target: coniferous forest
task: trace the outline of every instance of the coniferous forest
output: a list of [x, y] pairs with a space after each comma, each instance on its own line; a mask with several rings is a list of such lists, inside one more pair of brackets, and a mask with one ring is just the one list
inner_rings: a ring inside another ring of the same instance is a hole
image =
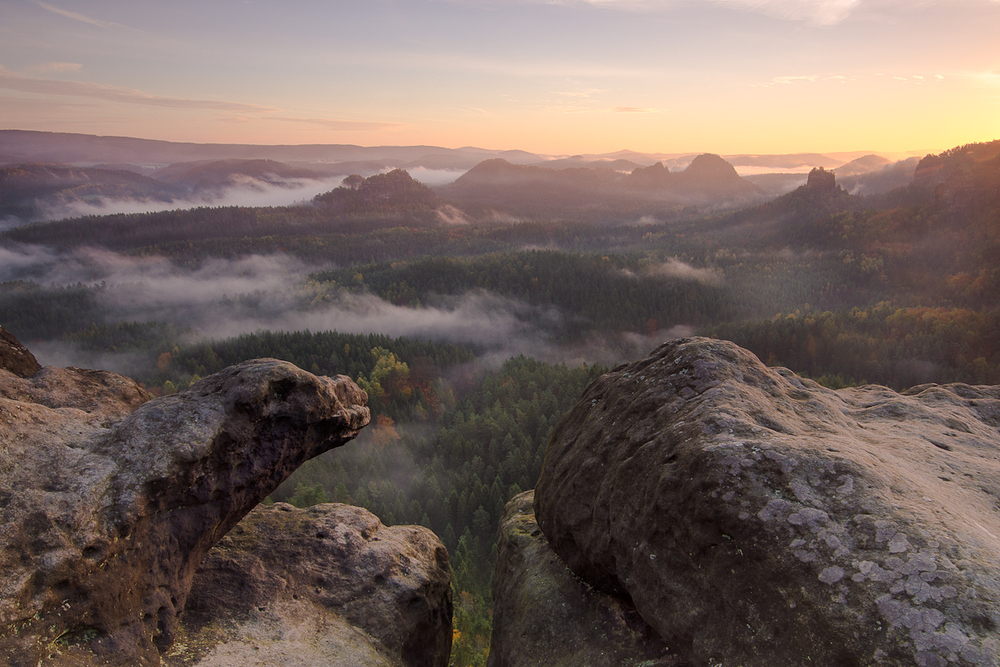
[[324, 502], [347, 502], [368, 508], [388, 524], [420, 524], [435, 530], [451, 553], [456, 608], [453, 664], [484, 665], [490, 636], [490, 591], [498, 518], [507, 499], [535, 485], [552, 428], [592, 380], [618, 362], [641, 357], [666, 339], [700, 334], [732, 340], [762, 358], [833, 388], [876, 382], [898, 390], [925, 383], [1000, 384], [1000, 142], [963, 146], [922, 160], [910, 185], [873, 195], [850, 195], [828, 172], [815, 171], [805, 186], [743, 208], [672, 209], [658, 218], [634, 218], [635, 209], [620, 202], [585, 216], [520, 217], [475, 201], [454, 201], [419, 184], [402, 171], [345, 181], [345, 185], [300, 206], [268, 208], [211, 208], [79, 218], [18, 226], [0, 233], [0, 322], [48, 364], [103, 367], [133, 376], [155, 395], [174, 393], [231, 364], [258, 357], [282, 358], [316, 374], [351, 376], [368, 392], [373, 421], [356, 441], [306, 463], [269, 499], [304, 506]]

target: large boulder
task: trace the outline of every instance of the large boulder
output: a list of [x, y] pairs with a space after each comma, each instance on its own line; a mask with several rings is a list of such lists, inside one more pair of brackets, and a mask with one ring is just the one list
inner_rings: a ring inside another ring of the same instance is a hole
[[410, 667], [445, 667], [448, 663], [452, 637], [452, 607], [448, 553], [432, 531], [418, 526], [385, 526], [367, 510], [342, 504], [325, 504], [303, 509], [280, 503], [252, 511], [210, 551], [197, 571], [176, 642], [166, 657], [170, 667], [258, 666], [395, 665]]
[[631, 599], [642, 617], [675, 649], [696, 665], [754, 666], [789, 665], [998, 665], [1000, 650], [1000, 387], [922, 386], [901, 394], [876, 386], [830, 391], [785, 369], [768, 368], [748, 352], [728, 342], [697, 338], [666, 343], [644, 360], [615, 369], [594, 382], [554, 431], [534, 500], [538, 522], [556, 552], [580, 577], [603, 590]]
[[646, 667], [680, 667], [686, 663], [673, 653], [627, 601], [598, 591], [575, 576], [553, 551], [535, 521], [533, 490], [511, 498], [505, 508], [499, 527], [498, 554], [493, 587], [494, 606], [493, 629], [488, 667], [577, 667], [617, 667], [621, 665], [642, 665]]
[[320, 378], [278, 360], [259, 360], [234, 366], [197, 383], [186, 392], [141, 404], [149, 396], [130, 380], [113, 374], [75, 369], [44, 369], [26, 380], [0, 369], [0, 572], [0, 651], [11, 665], [63, 664], [158, 665], [161, 651], [171, 643], [197, 565], [212, 546], [303, 461], [353, 438], [369, 419], [365, 393], [346, 377]]

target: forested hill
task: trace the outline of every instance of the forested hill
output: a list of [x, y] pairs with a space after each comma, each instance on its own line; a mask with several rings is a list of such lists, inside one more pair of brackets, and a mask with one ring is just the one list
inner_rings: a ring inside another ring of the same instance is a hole
[[[798, 191], [735, 213], [703, 213], [668, 203], [646, 207], [560, 209], [558, 216], [513, 221], [489, 201], [450, 206], [443, 190], [429, 190], [402, 171], [354, 179], [302, 206], [282, 208], [233, 207], [74, 219], [22, 227], [0, 234], [0, 324], [59, 365], [114, 368], [139, 378], [154, 393], [171, 393], [224, 366], [251, 357], [274, 356], [321, 374], [350, 373], [369, 393], [374, 417], [355, 455], [340, 451], [307, 464], [273, 498], [304, 505], [334, 498], [367, 506], [387, 522], [424, 523], [439, 533], [450, 548], [456, 583], [456, 665], [484, 665], [490, 618], [490, 584], [497, 515], [511, 494], [534, 485], [551, 429], [603, 366], [639, 358], [667, 338], [693, 333], [730, 338], [772, 365], [783, 365], [833, 386], [869, 381], [900, 389], [922, 382], [1000, 383], [1000, 143], [966, 145], [921, 161], [918, 182], [883, 196], [859, 196], [846, 192], [836, 174], [818, 169]], [[648, 179], [650, 190], [685, 173], [652, 166], [613, 176], [593, 170], [545, 170], [554, 194], [574, 203], [559, 178]], [[534, 169], [496, 162], [480, 168], [515, 175], [510, 192]], [[722, 183], [733, 178], [731, 167], [710, 157], [700, 162]], [[641, 210], [663, 210], [665, 216], [631, 217]], [[635, 201], [645, 187], [620, 188]]]
[[[314, 236], [338, 232], [365, 232], [380, 228], [404, 226], [424, 227], [441, 223], [437, 208], [444, 205], [430, 189], [411, 178], [405, 171], [397, 170], [365, 179], [359, 177], [346, 179], [349, 184], [317, 196], [310, 205], [287, 207], [209, 207], [151, 213], [92, 216], [21, 226], [0, 234], [0, 241], [49, 245], [61, 249], [85, 246], [99, 246], [118, 251], [177, 243], [190, 244], [213, 239], [229, 239]], [[179, 172], [180, 179], [194, 177], [188, 172]], [[137, 180], [144, 177], [132, 174]]]
[[343, 185], [331, 191], [315, 196], [313, 203], [338, 216], [385, 215], [389, 214], [422, 216], [444, 204], [431, 189], [415, 180], [405, 171], [400, 168], [384, 174], [377, 174], [365, 179], [358, 175], [353, 175], [346, 178]]
[[321, 180], [327, 175], [314, 170], [291, 166], [274, 160], [258, 159], [250, 160], [229, 159], [175, 164], [157, 170], [154, 174], [155, 179], [182, 187], [190, 194], [242, 184], [252, 187], [265, 184], [281, 186], [295, 180]]

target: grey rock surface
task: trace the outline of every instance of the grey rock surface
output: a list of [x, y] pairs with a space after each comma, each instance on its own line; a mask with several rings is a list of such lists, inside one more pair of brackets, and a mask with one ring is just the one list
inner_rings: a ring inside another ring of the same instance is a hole
[[554, 549], [580, 577], [601, 589], [631, 598], [643, 618], [676, 650], [696, 665], [750, 666], [791, 665], [998, 665], [1000, 650], [1000, 387], [918, 386], [901, 395], [878, 385], [832, 391], [783, 369], [767, 368], [750, 353], [726, 341], [694, 338], [664, 344], [644, 360], [615, 369], [593, 383], [554, 432], [534, 499], [538, 522]]
[[684, 667], [688, 664], [674, 653], [644, 621], [628, 601], [597, 591], [575, 576], [552, 550], [536, 522], [533, 508], [534, 492], [528, 491], [513, 497], [505, 507], [499, 528], [498, 555], [493, 587], [494, 605], [493, 632], [487, 667], [578, 667], [617, 667], [621, 665], [652, 667]]
[[113, 374], [75, 369], [44, 369], [26, 380], [0, 370], [0, 568], [0, 651], [10, 665], [159, 664], [159, 651], [170, 645], [198, 562], [218, 540], [303, 461], [353, 438], [369, 419], [365, 394], [348, 378], [318, 378], [285, 362], [259, 360], [231, 367], [194, 385], [186, 392], [144, 403], [147, 395], [131, 381]]
[[199, 566], [182, 620], [178, 638], [165, 659], [170, 667], [209, 667], [234, 664], [285, 667], [301, 665], [399, 665], [407, 667], [446, 667], [452, 640], [452, 607], [448, 553], [433, 532], [418, 526], [385, 526], [367, 510], [342, 504], [322, 504], [302, 510], [281, 502], [270, 507], [258, 506], [213, 548]]

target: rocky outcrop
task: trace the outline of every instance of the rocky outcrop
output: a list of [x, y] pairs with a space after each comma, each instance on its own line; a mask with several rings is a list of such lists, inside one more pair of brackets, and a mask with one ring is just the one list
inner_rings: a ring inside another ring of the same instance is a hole
[[515, 497], [506, 505], [500, 525], [498, 552], [493, 591], [494, 601], [493, 633], [488, 663], [489, 667], [514, 667], [532, 665], [551, 667], [617, 667], [621, 665], [643, 665], [647, 667], [680, 667], [687, 664], [669, 649], [628, 602], [596, 590], [573, 575], [553, 551], [536, 523], [533, 508], [534, 492], [528, 491]]
[[452, 610], [448, 554], [438, 538], [426, 528], [410, 526], [386, 527], [366, 509], [331, 503], [302, 509], [281, 503], [255, 509], [215, 546], [198, 568], [177, 639], [165, 662], [173, 667], [308, 665], [402, 665], [408, 667], [445, 667], [448, 663], [452, 635], [451, 624]]
[[8, 331], [0, 326], [0, 369], [5, 370], [21, 378], [29, 378], [42, 368], [30, 351]]
[[833, 392], [783, 369], [767, 368], [748, 352], [728, 342], [695, 338], [666, 343], [644, 360], [615, 369], [592, 384], [554, 432], [534, 499], [538, 522], [555, 551], [585, 582], [632, 601], [644, 620], [693, 665], [757, 666], [784, 665], [998, 665], [1000, 652], [1000, 387], [918, 386], [901, 395], [876, 385]]
[[824, 192], [832, 192], [838, 189], [835, 172], [827, 171], [822, 167], [811, 169], [807, 178], [806, 189]]
[[198, 563], [213, 545], [303, 461], [353, 438], [369, 419], [365, 393], [346, 377], [319, 378], [278, 360], [259, 360], [234, 366], [195, 384], [186, 392], [144, 403], [148, 395], [131, 381], [113, 374], [75, 369], [43, 369], [27, 380], [0, 370], [0, 520], [0, 651], [11, 665], [158, 664], [160, 650], [170, 645]]

